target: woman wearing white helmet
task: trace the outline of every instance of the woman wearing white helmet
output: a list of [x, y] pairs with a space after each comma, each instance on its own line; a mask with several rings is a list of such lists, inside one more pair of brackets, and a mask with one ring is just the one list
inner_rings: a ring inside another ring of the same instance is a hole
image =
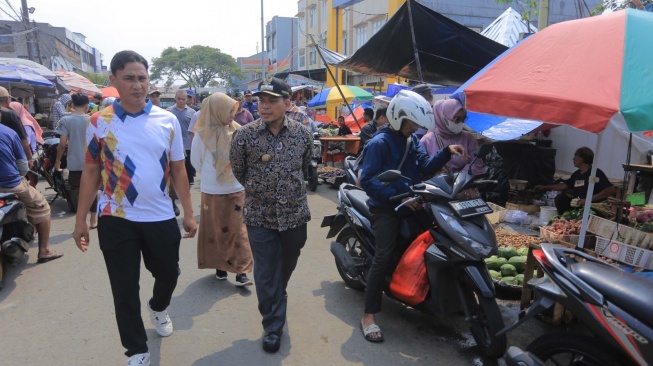
[[[430, 130], [435, 127], [433, 111], [429, 103], [417, 93], [403, 90], [392, 99], [386, 113], [390, 127], [379, 131], [365, 146], [362, 164], [361, 183], [362, 187], [370, 198], [369, 203], [376, 242], [376, 253], [367, 278], [364, 315], [361, 321], [361, 328], [366, 340], [373, 342], [380, 342], [384, 340], [381, 330], [375, 323], [375, 314], [381, 311], [382, 293], [386, 274], [392, 271], [391, 260], [401, 220], [411, 214], [417, 219], [426, 215], [414, 215], [414, 211], [420, 211], [423, 207], [415, 202], [406, 205], [398, 212], [393, 211], [396, 204], [389, 201], [391, 197], [408, 192], [411, 185], [420, 183], [422, 174], [431, 174], [439, 170], [448, 162], [452, 155], [466, 155], [463, 147], [459, 145], [449, 145], [430, 157], [422, 147], [417, 137], [413, 134], [420, 126]], [[405, 179], [390, 183], [383, 183], [376, 177], [381, 173], [388, 170], [400, 170]]]

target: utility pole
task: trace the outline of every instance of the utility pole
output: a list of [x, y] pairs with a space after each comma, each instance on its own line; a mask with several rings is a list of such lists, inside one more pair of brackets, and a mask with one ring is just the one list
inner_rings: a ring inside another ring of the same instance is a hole
[[548, 26], [549, 12], [549, 0], [540, 0], [539, 6], [538, 17], [538, 30], [541, 30], [540, 31]]
[[[22, 10], [22, 19], [26, 32], [29, 28], [29, 12], [27, 6], [27, 0], [21, 0]], [[32, 41], [32, 37], [31, 33], [26, 33], [27, 47], [28, 55], [28, 59], [33, 62]]]
[[37, 53], [38, 57], [38, 61], [42, 66], [43, 64], [43, 60], [41, 55], [39, 42], [38, 37], [38, 29], [37, 29], [35, 21], [33, 21], [32, 20], [35, 31], [34, 32], [34, 41], [36, 44]]
[[264, 23], [264, 13], [263, 0], [261, 0], [261, 44], [262, 58], [261, 62], [262, 72], [262, 80], [265, 80], [266, 74], [265, 50]]

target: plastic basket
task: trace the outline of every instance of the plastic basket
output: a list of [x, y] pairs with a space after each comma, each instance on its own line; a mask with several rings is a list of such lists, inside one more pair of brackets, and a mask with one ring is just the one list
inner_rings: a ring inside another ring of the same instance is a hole
[[610, 258], [622, 263], [651, 270], [653, 270], [653, 251], [635, 247], [621, 242], [601, 237], [597, 237], [595, 252], [599, 256]]
[[507, 209], [493, 203], [487, 201], [487, 205], [493, 210], [493, 213], [484, 215], [487, 217], [491, 224], [494, 224], [505, 221], [505, 216], [507, 212]]
[[594, 215], [590, 215], [588, 224], [587, 231], [602, 237], [607, 238], [611, 238], [617, 229], [617, 223]]

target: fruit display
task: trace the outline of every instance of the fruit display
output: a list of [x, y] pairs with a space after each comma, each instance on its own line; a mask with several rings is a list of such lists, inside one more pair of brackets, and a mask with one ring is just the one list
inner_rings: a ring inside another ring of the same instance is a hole
[[530, 244], [535, 243], [541, 243], [543, 239], [528, 235], [510, 233], [500, 228], [496, 230], [496, 234], [498, 245], [498, 254], [485, 259], [485, 262], [489, 271], [490, 275], [494, 281], [505, 287], [521, 290], [523, 282], [525, 267]]

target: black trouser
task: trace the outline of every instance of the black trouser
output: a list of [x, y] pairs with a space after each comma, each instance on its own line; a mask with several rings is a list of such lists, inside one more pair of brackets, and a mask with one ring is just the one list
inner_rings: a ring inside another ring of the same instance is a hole
[[263, 317], [262, 322], [265, 332], [279, 331], [283, 329], [286, 319], [286, 311], [287, 307], [286, 290], [289, 280], [298, 262], [298, 258], [307, 238], [307, 224], [284, 231], [280, 231], [259, 227], [247, 226], [249, 239], [254, 261], [254, 275], [259, 311]]
[[122, 345], [127, 349], [126, 356], [148, 352], [146, 333], [141, 315], [141, 304], [139, 294], [139, 287], [141, 252], [146, 267], [152, 274], [155, 279], [150, 306], [154, 311], [163, 311], [168, 307], [180, 273], [178, 264], [181, 234], [175, 219], [158, 222], [135, 222], [111, 216], [100, 216], [98, 224], [99, 244], [103, 254], [113, 294], [116, 317]]
[[[77, 209], [79, 195], [79, 191], [81, 179], [82, 171], [69, 171], [68, 180], [71, 192], [71, 198], [73, 202], [73, 206]], [[91, 213], [97, 213], [97, 193], [94, 199], [90, 208]]]
[[191, 150], [185, 150], [186, 155], [185, 156], [185, 166], [189, 183], [194, 183], [194, 177], [196, 172], [194, 167], [192, 165], [190, 159]]
[[558, 214], [561, 215], [572, 208], [571, 205], [572, 197], [569, 196], [564, 193], [565, 192], [561, 192], [555, 197], [554, 201]]

